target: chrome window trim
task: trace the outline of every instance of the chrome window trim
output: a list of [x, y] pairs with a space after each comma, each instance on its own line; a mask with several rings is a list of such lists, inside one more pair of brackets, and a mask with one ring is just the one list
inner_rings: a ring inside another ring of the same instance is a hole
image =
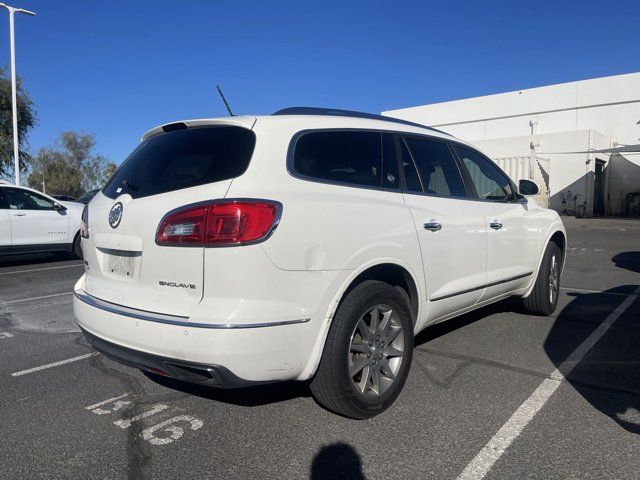
[[87, 293], [83, 290], [79, 289], [74, 291], [75, 297], [86, 304], [104, 311], [132, 318], [159, 323], [185, 327], [212, 329], [237, 329], [258, 328], [288, 325], [306, 323], [310, 321], [310, 318], [305, 318], [281, 321], [277, 322], [270, 322], [239, 324], [210, 324], [190, 322], [187, 317], [163, 314], [141, 310], [123, 306], [102, 300]]

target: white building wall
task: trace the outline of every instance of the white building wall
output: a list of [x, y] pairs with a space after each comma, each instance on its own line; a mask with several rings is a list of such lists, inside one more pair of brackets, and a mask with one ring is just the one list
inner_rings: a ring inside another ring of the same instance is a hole
[[[466, 99], [383, 112], [387, 115], [437, 127], [474, 144], [494, 158], [513, 156], [535, 155], [551, 159], [550, 190], [552, 208], [562, 209], [561, 197], [577, 194], [587, 216], [593, 211], [593, 178], [596, 158], [608, 161], [610, 155], [596, 154], [562, 154], [557, 152], [583, 151], [592, 148], [599, 149], [612, 147], [617, 142], [623, 144], [640, 144], [640, 73], [632, 73]], [[636, 165], [640, 172], [640, 154], [616, 156], [618, 170], [614, 172], [614, 165], [605, 167], [605, 208], [609, 214], [621, 214], [621, 198], [629, 191], [640, 191], [640, 176], [636, 177]], [[533, 152], [529, 149], [532, 143], [536, 146]]]

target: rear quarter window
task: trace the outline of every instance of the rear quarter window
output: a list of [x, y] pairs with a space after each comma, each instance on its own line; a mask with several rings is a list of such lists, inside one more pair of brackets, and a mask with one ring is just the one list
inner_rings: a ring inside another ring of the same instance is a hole
[[242, 175], [248, 167], [255, 147], [255, 134], [251, 131], [240, 127], [230, 126], [192, 128], [164, 133], [150, 138], [139, 145], [114, 174], [103, 190], [104, 195], [114, 198], [123, 193], [129, 193], [134, 199], [231, 179]]
[[330, 183], [375, 188], [395, 189], [399, 187], [397, 162], [391, 136], [377, 131], [315, 131], [305, 133], [298, 137], [294, 149], [292, 162], [293, 172], [297, 177]]

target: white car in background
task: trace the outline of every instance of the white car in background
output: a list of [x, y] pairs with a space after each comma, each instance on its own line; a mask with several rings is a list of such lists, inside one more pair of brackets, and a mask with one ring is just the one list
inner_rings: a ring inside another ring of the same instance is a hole
[[82, 258], [80, 231], [82, 213], [84, 205], [73, 202], [63, 202], [30, 188], [15, 185], [0, 181], [0, 256], [22, 254], [68, 252]]
[[314, 397], [328, 409], [351, 418], [368, 418], [386, 410], [399, 395], [410, 369], [415, 334], [433, 324], [512, 296], [522, 297], [529, 312], [548, 316], [556, 308], [567, 237], [559, 215], [526, 199], [539, 191], [533, 182], [521, 179], [518, 188], [492, 161], [465, 142], [431, 128], [390, 118], [352, 112], [316, 109], [287, 109], [271, 116], [195, 120], [167, 124], [147, 132], [140, 144], [88, 206], [83, 243], [86, 272], [75, 286], [74, 311], [79, 324], [93, 346], [119, 362], [161, 375], [219, 388], [289, 380], [309, 381]]

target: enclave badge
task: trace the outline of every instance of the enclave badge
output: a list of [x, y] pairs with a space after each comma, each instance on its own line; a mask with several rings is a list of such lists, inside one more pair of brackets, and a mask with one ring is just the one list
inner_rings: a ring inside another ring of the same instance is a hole
[[120, 223], [122, 216], [123, 211], [123, 207], [122, 203], [118, 202], [119, 203], [114, 204], [109, 213], [108, 220], [110, 225], [113, 229], [117, 228]]
[[159, 285], [177, 288], [196, 289], [196, 285], [195, 284], [183, 283], [176, 282], [158, 281]]

